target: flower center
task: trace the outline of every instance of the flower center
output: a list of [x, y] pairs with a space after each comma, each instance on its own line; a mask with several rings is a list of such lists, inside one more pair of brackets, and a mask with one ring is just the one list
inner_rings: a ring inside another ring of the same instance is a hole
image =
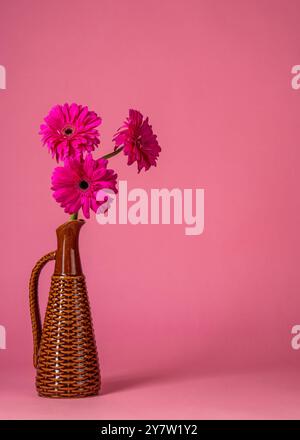
[[83, 180], [79, 182], [79, 185], [80, 189], [85, 190], [87, 190], [89, 187], [89, 183], [85, 180]]
[[72, 136], [74, 134], [75, 130], [73, 126], [65, 126], [62, 131], [63, 134], [68, 137]]
[[138, 148], [140, 147], [141, 141], [141, 136], [139, 135], [137, 136], [133, 139], [133, 141], [134, 145]]

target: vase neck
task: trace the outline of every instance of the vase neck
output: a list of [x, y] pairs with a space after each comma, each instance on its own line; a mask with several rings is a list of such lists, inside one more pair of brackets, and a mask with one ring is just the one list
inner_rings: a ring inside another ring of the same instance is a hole
[[79, 233], [81, 228], [85, 222], [84, 220], [71, 220], [58, 227], [56, 231], [57, 237], [57, 242], [56, 261], [55, 266], [54, 275], [62, 275], [77, 276], [82, 275], [82, 271], [79, 250]]

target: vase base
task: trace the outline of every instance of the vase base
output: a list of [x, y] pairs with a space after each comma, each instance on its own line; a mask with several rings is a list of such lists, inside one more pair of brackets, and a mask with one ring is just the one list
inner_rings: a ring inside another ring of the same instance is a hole
[[51, 391], [49, 392], [45, 391], [41, 392], [42, 391], [38, 391], [38, 396], [41, 397], [47, 398], [62, 399], [73, 399], [91, 397], [99, 396], [100, 390], [93, 390], [93, 391], [81, 393], [79, 392], [77, 393], [73, 391], [69, 393], [67, 392], [55, 392]]

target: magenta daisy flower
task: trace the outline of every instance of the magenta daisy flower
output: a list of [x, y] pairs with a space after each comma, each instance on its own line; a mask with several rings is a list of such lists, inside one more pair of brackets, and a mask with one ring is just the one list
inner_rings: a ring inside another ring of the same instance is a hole
[[137, 161], [138, 171], [139, 173], [143, 167], [147, 170], [152, 166], [156, 166], [156, 161], [161, 150], [157, 140], [157, 136], [153, 134], [152, 127], [148, 122], [148, 118], [144, 119], [142, 114], [139, 111], [130, 109], [129, 112], [129, 116], [124, 123], [124, 124], [117, 132], [113, 138], [115, 145], [115, 150], [121, 147], [123, 147], [124, 154], [128, 156], [128, 166]]
[[101, 118], [94, 112], [88, 110], [88, 107], [73, 103], [72, 105], [67, 104], [54, 106], [44, 120], [46, 123], [41, 125], [39, 134], [41, 134], [43, 143], [47, 146], [52, 155], [58, 161], [62, 161], [70, 157], [81, 157], [84, 152], [92, 152], [100, 142], [99, 137], [99, 132], [95, 128], [101, 124]]
[[88, 154], [85, 159], [81, 158], [74, 158], [66, 160], [63, 166], [55, 168], [52, 177], [52, 184], [53, 196], [60, 206], [64, 208], [65, 212], [70, 214], [77, 213], [81, 207], [85, 218], [90, 218], [90, 209], [97, 213], [98, 208], [107, 200], [97, 201], [96, 196], [98, 191], [102, 189], [108, 189], [117, 192], [116, 186], [117, 174], [112, 170], [107, 168], [108, 161], [104, 159], [94, 160], [91, 154]]

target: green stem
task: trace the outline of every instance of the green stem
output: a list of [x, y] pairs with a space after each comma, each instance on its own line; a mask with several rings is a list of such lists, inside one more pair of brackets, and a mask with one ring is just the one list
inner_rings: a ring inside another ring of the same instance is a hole
[[78, 212], [71, 214], [70, 218], [70, 222], [72, 220], [77, 220], [78, 218]]
[[124, 147], [122, 146], [120, 147], [114, 151], [105, 155], [100, 158], [102, 159], [108, 159], [115, 156], [122, 151]]

